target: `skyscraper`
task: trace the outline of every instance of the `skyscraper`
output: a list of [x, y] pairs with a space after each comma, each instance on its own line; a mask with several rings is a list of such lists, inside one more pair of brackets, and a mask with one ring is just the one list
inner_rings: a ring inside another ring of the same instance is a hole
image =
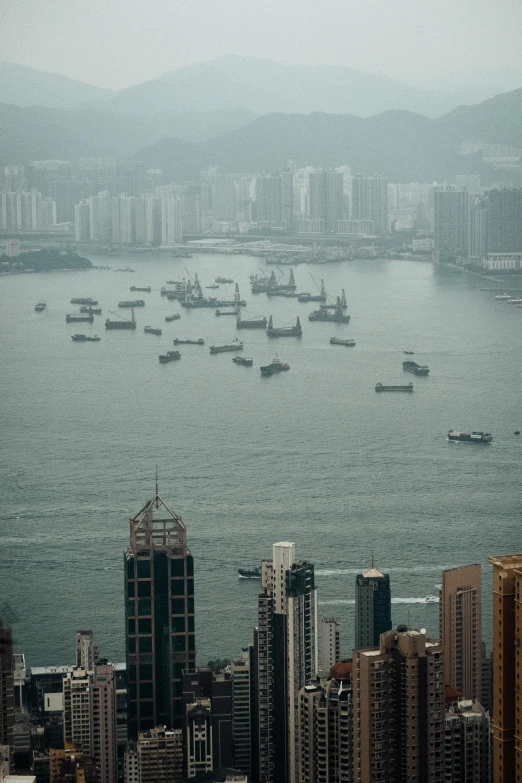
[[458, 691], [465, 700], [481, 701], [482, 664], [481, 643], [481, 565], [471, 565], [442, 571], [442, 583], [439, 607], [440, 619], [440, 641], [444, 648], [444, 665], [445, 683]]
[[135, 740], [140, 732], [162, 725], [183, 729], [182, 675], [195, 668], [194, 595], [193, 560], [187, 545], [186, 530], [183, 520], [167, 506], [157, 492], [130, 521], [130, 547], [125, 553], [126, 643], [126, 655], [128, 678], [128, 717], [129, 737]]
[[445, 783], [487, 783], [491, 780], [490, 773], [490, 719], [484, 708], [480, 703], [469, 700], [464, 700], [451, 705], [445, 716]]
[[522, 188], [491, 189], [487, 194], [487, 244], [488, 252], [497, 253], [505, 253], [522, 252]]
[[76, 632], [75, 637], [76, 659], [76, 666], [89, 672], [93, 672], [95, 664], [98, 659], [98, 651], [94, 643], [93, 630], [81, 630]]
[[183, 780], [183, 750], [182, 731], [178, 729], [171, 731], [167, 730], [163, 727], [158, 727], [148, 731], [140, 732], [137, 742], [130, 743], [125, 752], [124, 767], [124, 777], [125, 783], [176, 783]]
[[99, 783], [117, 783], [117, 747], [116, 724], [116, 681], [114, 667], [110, 664], [100, 664], [94, 666], [94, 671], [91, 677], [91, 712], [92, 718], [91, 743], [91, 754], [99, 771]]
[[8, 746], [10, 751], [11, 765], [13, 758], [14, 706], [14, 666], [11, 629], [3, 625], [0, 618], [0, 745]]
[[177, 196], [169, 196], [161, 200], [161, 216], [162, 236], [161, 240], [163, 245], [169, 245], [181, 242], [183, 233], [183, 207], [181, 197]]
[[252, 691], [252, 667], [253, 659], [251, 646], [242, 650], [241, 658], [234, 661], [230, 666], [232, 686], [232, 717], [233, 739], [233, 767], [251, 777], [252, 765], [252, 708], [253, 704]]
[[329, 676], [331, 667], [340, 659], [340, 623], [338, 618], [323, 618], [318, 625], [318, 675], [322, 677]]
[[390, 630], [392, 626], [391, 613], [391, 595], [389, 575], [383, 574], [374, 567], [372, 561], [372, 566], [363, 573], [356, 576], [355, 602], [355, 648], [374, 647], [379, 645], [381, 634]]
[[492, 721], [493, 743], [493, 783], [522, 783], [522, 716], [520, 712], [522, 697], [522, 684], [519, 676], [522, 665], [522, 647], [520, 641], [522, 637], [522, 554], [494, 556], [488, 558], [493, 567], [493, 714]]
[[187, 767], [186, 772], [188, 778], [214, 770], [213, 749], [213, 733], [211, 703], [209, 698], [199, 698], [186, 706], [186, 747]]
[[323, 220], [323, 230], [328, 233], [335, 233], [337, 229], [337, 222], [343, 218], [344, 205], [343, 182], [343, 174], [335, 171], [323, 171], [319, 172], [311, 172], [309, 176], [309, 193], [310, 219]]
[[255, 185], [255, 192], [257, 208], [257, 220], [261, 225], [270, 226], [280, 226], [282, 219], [282, 212], [281, 208], [282, 200], [282, 193], [281, 180], [279, 176], [263, 177], [256, 178]]
[[373, 234], [383, 234], [388, 232], [388, 181], [386, 177], [377, 174], [371, 177], [367, 177], [357, 174], [352, 179], [352, 219], [359, 221], [372, 221]]
[[441, 783], [444, 779], [444, 710], [443, 657], [441, 645], [429, 639], [421, 632], [399, 625], [397, 629], [382, 634], [379, 648], [354, 650], [353, 669], [353, 705], [354, 783], [398, 781], [412, 783]]
[[259, 597], [258, 664], [260, 778], [275, 783], [298, 783], [298, 691], [314, 677], [317, 669], [317, 598], [314, 580], [314, 566], [308, 562], [295, 562], [295, 544], [288, 542], [280, 542], [273, 545], [273, 558], [271, 562], [262, 562], [262, 591]]
[[459, 190], [454, 187], [436, 189], [434, 193], [434, 245], [437, 258], [443, 260], [451, 260], [458, 256], [467, 258], [470, 248], [470, 238], [472, 197], [464, 190]]
[[88, 672], [81, 668], [76, 668], [63, 677], [63, 721], [64, 743], [72, 744], [86, 754], [90, 754], [92, 750], [92, 718], [91, 681]]

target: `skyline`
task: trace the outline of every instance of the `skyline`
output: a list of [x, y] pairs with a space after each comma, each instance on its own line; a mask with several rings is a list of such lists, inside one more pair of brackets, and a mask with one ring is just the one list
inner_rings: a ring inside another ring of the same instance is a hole
[[355, 0], [342, 4], [335, 0], [327, 0], [319, 12], [313, 3], [298, 4], [291, 0], [282, 8], [272, 0], [264, 4], [261, 11], [233, 0], [218, 0], [212, 5], [178, 3], [175, 7], [163, 0], [155, 0], [146, 7], [142, 0], [132, 0], [124, 5], [120, 0], [107, 6], [99, 0], [93, 0], [86, 15], [77, 5], [54, 0], [42, 7], [33, 0], [6, 1], [0, 12], [3, 29], [10, 32], [1, 38], [4, 59], [114, 90], [153, 79], [177, 68], [226, 55], [247, 56], [275, 60], [284, 64], [341, 65], [411, 83], [440, 85], [441, 78], [456, 89], [460, 88], [456, 74], [480, 80], [485, 51], [506, 91], [512, 87], [507, 74], [522, 74], [522, 67], [513, 68], [512, 50], [516, 50], [522, 13], [522, 5], [516, 0], [505, 0], [501, 7], [464, 0], [458, 7], [446, 0], [428, 8], [406, 0], [385, 8], [374, 0], [365, 4], [362, 16]]

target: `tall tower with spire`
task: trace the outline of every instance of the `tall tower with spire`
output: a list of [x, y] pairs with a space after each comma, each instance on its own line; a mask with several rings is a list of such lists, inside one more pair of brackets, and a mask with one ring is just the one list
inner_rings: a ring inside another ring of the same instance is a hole
[[128, 730], [130, 739], [137, 739], [139, 733], [161, 725], [171, 729], [183, 728], [182, 675], [195, 668], [194, 591], [193, 559], [187, 546], [186, 528], [182, 520], [160, 497], [156, 477], [156, 493], [130, 521], [130, 544], [124, 555], [125, 608], [126, 630], [126, 656], [128, 679]]
[[381, 573], [374, 565], [373, 551], [372, 553], [371, 567], [361, 574], [357, 574], [356, 579], [355, 604], [355, 649], [370, 647], [378, 647], [380, 643], [380, 634], [390, 630], [392, 626], [391, 613], [391, 595], [389, 575]]

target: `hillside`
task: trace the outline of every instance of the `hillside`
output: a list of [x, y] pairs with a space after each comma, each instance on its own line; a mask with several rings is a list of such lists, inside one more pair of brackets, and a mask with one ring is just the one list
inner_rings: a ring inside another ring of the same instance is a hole
[[61, 75], [41, 71], [11, 62], [0, 61], [0, 102], [23, 106], [39, 105], [48, 107], [63, 108], [70, 107], [86, 101], [103, 101], [112, 96], [113, 91], [80, 82]]

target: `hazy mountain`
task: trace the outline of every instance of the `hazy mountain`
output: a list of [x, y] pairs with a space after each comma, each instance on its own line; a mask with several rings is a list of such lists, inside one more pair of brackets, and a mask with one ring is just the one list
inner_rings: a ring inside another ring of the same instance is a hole
[[41, 107], [21, 107], [0, 103], [0, 164], [5, 165], [16, 163], [26, 163], [32, 159], [47, 159], [51, 158], [73, 160], [85, 156], [121, 158], [132, 154], [142, 146], [153, 143], [164, 137], [175, 137], [201, 143], [215, 135], [221, 134], [252, 120], [254, 115], [243, 109], [202, 113], [192, 112], [178, 113], [166, 112], [151, 116], [133, 116], [83, 109], [53, 109]]
[[363, 117], [389, 110], [404, 109], [432, 117], [441, 116], [462, 103], [474, 103], [491, 96], [494, 92], [477, 88], [458, 91], [428, 90], [405, 84], [386, 77], [367, 73], [343, 66], [294, 66], [280, 64], [269, 60], [232, 56], [180, 68], [161, 77], [120, 91], [106, 102], [104, 108], [120, 112], [138, 113], [155, 112], [167, 109], [179, 111], [202, 111], [239, 106], [243, 106], [256, 114], [277, 112], [294, 113], [309, 113], [317, 111], [340, 114], [348, 113]]
[[345, 164], [351, 166], [352, 170], [369, 174], [376, 171], [386, 175], [393, 181], [427, 181], [453, 178], [456, 173], [479, 173], [486, 182], [492, 171], [483, 162], [480, 155], [461, 155], [459, 151], [462, 141], [474, 140], [522, 147], [522, 89], [493, 98], [475, 107], [461, 107], [437, 121], [405, 111], [385, 112], [370, 118], [320, 113], [308, 114], [271, 114], [260, 117], [240, 128], [184, 151], [181, 160], [175, 140], [164, 139], [159, 143], [139, 151], [136, 156], [152, 167], [158, 167], [173, 178], [183, 169], [187, 177], [194, 176], [205, 166], [218, 165], [223, 171], [238, 172], [245, 171], [269, 173], [280, 170], [291, 160], [298, 166], [334, 167]]
[[37, 70], [21, 65], [0, 60], [0, 102], [12, 104], [19, 106], [29, 106], [33, 105], [62, 108], [73, 106], [86, 101], [103, 101], [112, 96], [113, 91], [80, 82], [61, 75]]

